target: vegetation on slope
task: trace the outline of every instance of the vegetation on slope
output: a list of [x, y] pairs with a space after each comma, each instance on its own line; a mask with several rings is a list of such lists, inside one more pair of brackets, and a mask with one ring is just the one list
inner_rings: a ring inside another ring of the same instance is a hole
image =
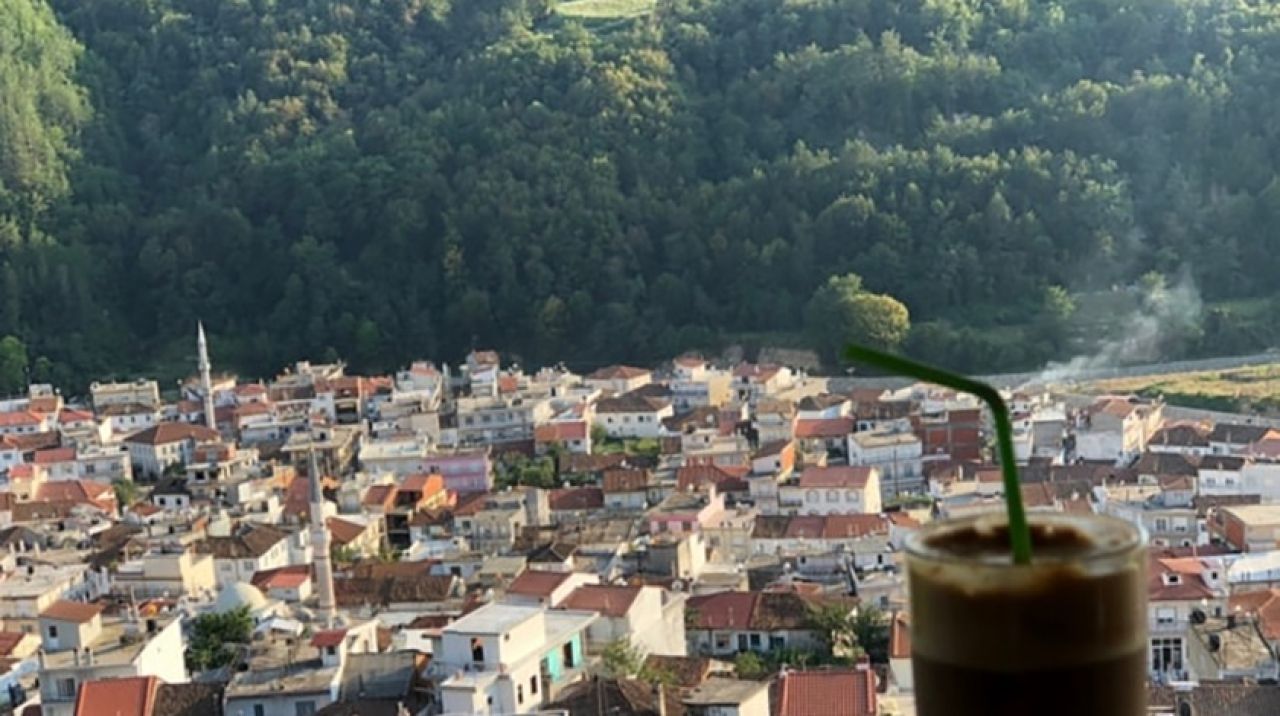
[[[1190, 277], [1210, 307], [1201, 331], [1161, 355], [1251, 349], [1280, 334], [1270, 280], [1280, 268], [1273, 235], [1280, 223], [1278, 100], [1280, 7], [1240, 0], [1056, 0], [665, 0], [651, 13], [593, 32], [580, 0], [559, 14], [545, 0], [12, 0], [0, 14], [0, 333], [22, 339], [33, 377], [74, 385], [123, 367], [138, 370], [188, 364], [191, 326], [204, 319], [219, 363], [258, 373], [300, 356], [348, 358], [358, 369], [384, 369], [421, 354], [454, 360], [474, 344], [493, 344], [533, 362], [570, 357], [584, 367], [622, 358], [639, 362], [748, 335], [801, 335], [812, 297], [832, 276], [859, 275], [866, 292], [909, 311], [905, 350], [966, 370], [1020, 369], [1088, 348], [1092, 318], [1061, 298], [1130, 285], [1147, 272]], [[1247, 313], [1229, 307], [1263, 299], [1270, 310]]]

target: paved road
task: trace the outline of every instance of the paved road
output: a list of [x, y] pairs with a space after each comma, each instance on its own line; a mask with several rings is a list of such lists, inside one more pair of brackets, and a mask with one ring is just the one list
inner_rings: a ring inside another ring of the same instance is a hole
[[[1126, 366], [1115, 368], [1085, 368], [1071, 372], [1069, 382], [1104, 379], [1161, 375], [1192, 371], [1223, 370], [1245, 366], [1280, 362], [1280, 351], [1273, 350], [1267, 352], [1244, 355]], [[829, 378], [831, 392], [846, 392], [857, 387], [874, 387], [897, 388], [913, 382], [905, 379], [886, 377], [863, 377], [850, 376]], [[1043, 371], [979, 376], [982, 380], [1001, 387], [1017, 387], [1036, 382], [1047, 373], [1055, 372], [1053, 365]]]

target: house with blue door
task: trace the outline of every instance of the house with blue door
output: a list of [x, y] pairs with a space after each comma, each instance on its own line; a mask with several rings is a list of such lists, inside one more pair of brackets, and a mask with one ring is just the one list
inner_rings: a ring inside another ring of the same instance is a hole
[[444, 714], [516, 714], [536, 711], [556, 697], [565, 686], [582, 678], [586, 672], [586, 631], [597, 618], [597, 613], [572, 610], [549, 610], [542, 607], [504, 604], [487, 604], [444, 628], [433, 647], [434, 658], [430, 667], [439, 684], [440, 698]]

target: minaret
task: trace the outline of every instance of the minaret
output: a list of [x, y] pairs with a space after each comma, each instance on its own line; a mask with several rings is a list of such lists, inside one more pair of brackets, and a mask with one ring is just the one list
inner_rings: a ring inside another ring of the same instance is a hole
[[203, 394], [203, 406], [206, 426], [216, 432], [217, 428], [211, 377], [211, 366], [208, 355], [207, 343], [202, 323], [198, 322], [198, 366]]
[[331, 628], [335, 622], [335, 605], [336, 601], [330, 553], [330, 540], [323, 508], [322, 478], [316, 459], [314, 448], [309, 448], [309, 478], [311, 482], [310, 511], [310, 525], [313, 550], [313, 566], [318, 597], [319, 612], [326, 628]]

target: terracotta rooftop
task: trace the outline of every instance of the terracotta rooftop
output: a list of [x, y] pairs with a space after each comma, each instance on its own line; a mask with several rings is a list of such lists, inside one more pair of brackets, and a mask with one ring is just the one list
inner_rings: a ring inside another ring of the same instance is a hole
[[597, 487], [581, 487], [577, 488], [565, 488], [551, 490], [548, 497], [550, 509], [564, 511], [599, 509], [604, 506], [603, 491]]
[[803, 439], [830, 438], [841, 438], [853, 433], [854, 425], [854, 419], [850, 417], [841, 417], [825, 419], [800, 419], [796, 421], [794, 429], [794, 437]]
[[87, 623], [103, 612], [105, 608], [103, 604], [78, 602], [67, 600], [60, 600], [47, 607], [39, 616], [43, 619], [51, 619], [68, 622], [81, 623]]
[[554, 591], [567, 581], [572, 574], [568, 572], [555, 572], [539, 570], [525, 570], [509, 584], [506, 591], [510, 594], [548, 599]]
[[159, 678], [152, 676], [140, 676], [87, 681], [80, 686], [77, 696], [74, 714], [78, 716], [152, 716], [160, 683]]
[[167, 422], [146, 429], [133, 434], [125, 438], [124, 442], [133, 444], [156, 445], [168, 444], [185, 440], [193, 440], [199, 442], [211, 441], [220, 439], [220, 434], [216, 431], [201, 425], [177, 422]]
[[628, 612], [643, 588], [637, 586], [583, 585], [574, 590], [559, 606], [569, 609], [593, 611], [609, 617], [622, 617]]
[[838, 669], [811, 671], [787, 671], [780, 680], [778, 688], [778, 704], [776, 716], [875, 716], [877, 709], [876, 678], [869, 665], [860, 664], [854, 669]]
[[830, 466], [826, 467], [807, 467], [800, 476], [799, 485], [802, 489], [826, 489], [830, 488], [839, 489], [865, 489], [872, 474], [873, 468], [862, 466]]

